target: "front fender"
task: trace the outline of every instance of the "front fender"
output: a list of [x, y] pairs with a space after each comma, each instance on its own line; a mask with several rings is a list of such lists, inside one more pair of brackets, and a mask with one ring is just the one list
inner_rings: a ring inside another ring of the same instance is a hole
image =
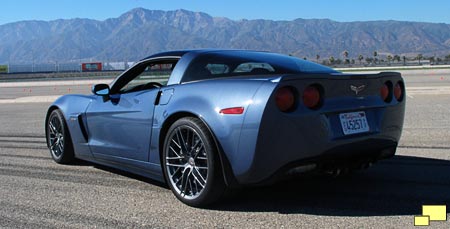
[[62, 113], [67, 124], [73, 145], [74, 149], [75, 156], [79, 158], [85, 158], [87, 159], [92, 157], [91, 152], [87, 143], [87, 133], [86, 126], [85, 112], [88, 106], [91, 102], [94, 96], [78, 95], [65, 95], [58, 98], [49, 108], [47, 114], [47, 118], [51, 111], [55, 109], [59, 109]]

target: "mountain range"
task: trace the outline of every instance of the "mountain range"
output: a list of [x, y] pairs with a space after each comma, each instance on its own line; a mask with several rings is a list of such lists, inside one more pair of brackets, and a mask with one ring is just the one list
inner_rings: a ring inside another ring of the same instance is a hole
[[450, 25], [441, 23], [406, 22], [402, 21], [338, 22], [326, 19], [298, 19], [290, 21], [256, 20], [233, 20], [222, 17], [214, 17], [202, 12], [193, 12], [185, 10], [165, 11], [136, 8], [117, 17], [102, 21], [87, 19], [74, 19], [46, 21], [22, 21], [0, 25], [0, 63], [45, 63], [79, 61], [135, 61], [156, 52], [179, 49], [207, 48], [248, 49], [270, 51], [315, 59], [318, 54], [322, 58], [334, 57], [341, 58], [344, 50], [348, 51], [349, 58], [355, 58], [359, 55], [372, 56], [375, 50], [380, 55], [399, 55], [414, 56], [420, 54], [431, 56], [444, 56], [450, 54]]

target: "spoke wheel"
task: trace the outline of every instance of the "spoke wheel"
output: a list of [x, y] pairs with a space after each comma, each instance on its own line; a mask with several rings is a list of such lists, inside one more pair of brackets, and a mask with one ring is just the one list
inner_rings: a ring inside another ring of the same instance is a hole
[[49, 122], [49, 127], [48, 125], [49, 132], [49, 136], [50, 148], [51, 152], [54, 156], [55, 157], [60, 157], [64, 151], [64, 137], [61, 123], [57, 116], [53, 116]]
[[208, 158], [205, 150], [203, 141], [202, 140], [194, 129], [188, 126], [179, 126], [170, 137], [170, 141], [169, 146], [170, 150], [166, 156], [166, 163], [165, 163], [172, 185], [180, 195], [187, 199], [192, 199], [200, 195], [204, 188], [205, 187], [208, 174]]
[[170, 129], [166, 138], [163, 159], [163, 165], [167, 182], [178, 199], [187, 204], [193, 206], [203, 206], [217, 200], [220, 196], [224, 189], [223, 178], [221, 173], [217, 150], [212, 137], [205, 125], [200, 120], [193, 118], [183, 118], [174, 123]]
[[46, 128], [47, 144], [51, 155], [54, 160], [58, 163], [68, 163], [72, 161], [74, 157], [73, 154], [73, 148], [69, 133], [63, 116], [60, 110], [53, 110], [49, 115], [46, 124]]

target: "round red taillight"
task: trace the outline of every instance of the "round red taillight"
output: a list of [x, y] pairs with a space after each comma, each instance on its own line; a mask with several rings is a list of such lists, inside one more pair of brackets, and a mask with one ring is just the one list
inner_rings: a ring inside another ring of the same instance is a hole
[[303, 102], [305, 106], [311, 109], [315, 109], [319, 107], [320, 106], [321, 98], [321, 94], [319, 88], [316, 86], [313, 85], [306, 87], [304, 91], [303, 92]]
[[401, 101], [403, 97], [403, 90], [402, 83], [400, 81], [395, 85], [394, 90], [394, 95], [397, 100], [397, 101]]
[[387, 103], [390, 103], [392, 100], [392, 83], [391, 81], [387, 81], [381, 86], [380, 91], [380, 96], [383, 101]]
[[277, 90], [275, 97], [276, 104], [279, 109], [284, 112], [289, 112], [295, 109], [295, 105], [296, 105], [295, 101], [296, 99], [295, 98], [294, 89], [290, 87], [282, 87]]
[[383, 84], [380, 90], [380, 95], [383, 101], [388, 102], [389, 98], [389, 88], [387, 84]]

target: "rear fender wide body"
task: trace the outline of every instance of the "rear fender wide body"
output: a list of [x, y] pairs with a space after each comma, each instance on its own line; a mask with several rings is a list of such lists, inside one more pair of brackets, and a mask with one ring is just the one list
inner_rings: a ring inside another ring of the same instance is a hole
[[[161, 100], [167, 101], [166, 96], [170, 97], [169, 101], [167, 105], [159, 105], [155, 107], [155, 118], [154, 122], [151, 149], [152, 152], [158, 152], [163, 147], [158, 144], [164, 142], [165, 137], [161, 131], [165, 121], [170, 119], [171, 116], [181, 113], [189, 113], [201, 119], [209, 128], [219, 144], [226, 158], [230, 163], [232, 171], [235, 176], [246, 172], [251, 165], [255, 151], [259, 128], [259, 124], [268, 99], [277, 84], [267, 80], [214, 80], [210, 81], [202, 81], [171, 86], [164, 88]], [[223, 115], [218, 112], [222, 109], [232, 107], [244, 107], [244, 113], [239, 115]], [[160, 163], [159, 154], [153, 153], [150, 157], [150, 162], [156, 163]], [[171, 95], [165, 95], [164, 91], [172, 93]]]

